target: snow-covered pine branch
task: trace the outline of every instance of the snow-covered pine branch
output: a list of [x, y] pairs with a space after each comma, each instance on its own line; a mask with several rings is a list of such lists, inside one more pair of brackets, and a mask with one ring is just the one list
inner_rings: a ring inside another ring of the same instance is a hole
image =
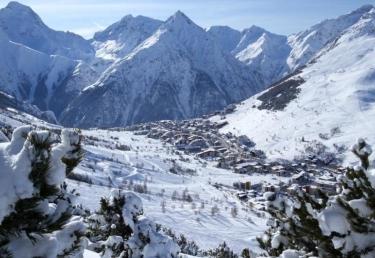
[[68, 191], [64, 183], [66, 166], [61, 160], [68, 154], [73, 152], [80, 147], [79, 137], [76, 132], [65, 130], [61, 131], [61, 142], [57, 142], [57, 137], [49, 131], [33, 131], [30, 126], [23, 126], [16, 129], [13, 133], [11, 141], [0, 144], [0, 243], [0, 257], [81, 257], [85, 243], [84, 233], [85, 227], [80, 218], [75, 216], [76, 208], [73, 204], [75, 195]]
[[168, 236], [157, 230], [155, 224], [143, 215], [143, 207], [141, 199], [135, 194], [131, 192], [117, 190], [113, 190], [109, 199], [102, 198], [99, 211], [88, 218], [89, 229], [88, 234], [89, 238], [92, 243], [89, 248], [101, 253], [102, 257], [119, 257], [128, 258], [155, 257], [176, 258], [179, 251], [178, 245]]

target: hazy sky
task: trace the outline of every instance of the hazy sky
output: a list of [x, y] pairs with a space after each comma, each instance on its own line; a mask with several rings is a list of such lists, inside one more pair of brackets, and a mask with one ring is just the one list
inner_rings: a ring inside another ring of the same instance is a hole
[[[31, 6], [41, 17], [47, 25], [54, 29], [72, 31], [88, 38], [96, 31], [100, 30], [117, 21], [126, 14], [143, 15], [164, 20], [178, 10], [182, 11], [200, 26], [207, 27], [214, 25], [228, 25], [237, 29], [242, 29], [255, 24], [276, 33], [283, 34], [291, 34], [304, 29], [326, 18], [332, 18], [351, 11], [365, 4], [375, 4], [375, 0], [18, 0], [23, 4]], [[5, 7], [9, 0], [0, 0], [0, 7]]]

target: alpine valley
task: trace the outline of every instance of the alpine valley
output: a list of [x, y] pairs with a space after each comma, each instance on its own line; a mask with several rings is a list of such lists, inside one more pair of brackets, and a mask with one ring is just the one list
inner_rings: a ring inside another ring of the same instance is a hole
[[375, 144], [375, 6], [367, 5], [338, 17], [325, 20], [296, 34], [279, 35], [254, 25], [240, 31], [227, 26], [201, 27], [179, 10], [164, 21], [142, 16], [128, 15], [88, 39], [70, 32], [57, 31], [47, 26], [31, 8], [17, 2], [9, 2], [0, 12], [0, 257], [65, 257], [188, 258], [192, 257], [243, 258], [267, 257], [294, 258], [320, 257], [357, 258], [375, 257], [375, 173], [371, 147]]

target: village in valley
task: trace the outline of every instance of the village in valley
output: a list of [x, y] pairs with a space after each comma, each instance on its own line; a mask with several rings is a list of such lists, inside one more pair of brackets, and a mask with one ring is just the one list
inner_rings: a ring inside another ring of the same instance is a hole
[[[4, 1], [0, 6], [0, 258], [195, 258], [332, 258], [375, 258], [375, 162], [373, 153], [375, 110], [375, 6], [361, 1], [341, 1], [335, 4], [317, 0], [313, 4], [278, 1], [172, 1], [67, 1]], [[306, 27], [313, 20], [320, 23]]]
[[183, 153], [210, 162], [214, 162], [216, 167], [230, 170], [234, 173], [252, 175], [256, 174], [263, 175], [273, 175], [279, 177], [291, 179], [286, 182], [281, 180], [278, 184], [262, 183], [255, 183], [247, 181], [243, 182], [236, 182], [231, 186], [223, 184], [217, 184], [216, 187], [232, 187], [238, 191], [237, 196], [242, 200], [246, 201], [251, 197], [262, 196], [264, 192], [275, 192], [286, 194], [301, 185], [306, 192], [314, 194], [318, 189], [330, 194], [335, 194], [338, 186], [336, 177], [343, 173], [345, 168], [339, 165], [339, 162], [329, 153], [324, 153], [320, 150], [316, 151], [318, 153], [307, 153], [302, 157], [298, 157], [294, 161], [284, 160], [269, 161], [263, 151], [256, 148], [256, 144], [250, 138], [245, 135], [237, 136], [231, 133], [220, 133], [220, 128], [226, 125], [225, 115], [235, 110], [235, 105], [230, 105], [223, 111], [214, 113], [213, 115], [221, 115], [223, 122], [212, 122], [208, 116], [202, 119], [198, 119], [179, 121], [166, 121], [168, 120], [135, 125], [125, 129], [131, 131], [136, 135], [144, 135], [149, 138], [161, 140], [162, 142], [170, 144], [174, 147], [177, 153]]
[[[246, 222], [248, 230], [242, 232], [244, 240], [238, 242], [238, 232], [233, 230], [233, 241], [229, 235], [227, 243], [234, 249], [238, 251], [245, 247], [249, 240], [253, 241], [266, 227], [267, 216], [266, 209], [266, 195], [273, 192], [279, 195], [289, 195], [301, 185], [306, 192], [313, 193], [322, 190], [327, 193], [335, 194], [338, 183], [336, 178], [343, 173], [343, 168], [327, 155], [316, 155], [308, 154], [292, 161], [282, 160], [268, 160], [263, 151], [258, 149], [256, 143], [246, 136], [236, 136], [230, 133], [221, 133], [220, 130], [225, 123], [225, 118], [215, 123], [207, 117], [201, 119], [153, 122], [120, 128], [82, 130], [85, 154], [80, 166], [69, 177], [68, 186], [78, 189], [85, 208], [96, 210], [99, 196], [106, 196], [110, 189], [121, 189], [137, 192], [142, 198], [148, 215], [158, 223], [184, 235], [189, 239], [191, 232], [202, 235], [202, 241], [196, 241], [199, 248], [206, 249], [218, 246], [221, 240], [210, 237], [213, 232], [205, 232], [203, 225], [212, 227], [227, 220], [227, 227], [241, 229]], [[36, 120], [31, 120], [32, 117], [11, 109], [4, 109], [0, 119], [3, 134], [10, 136], [13, 129], [22, 124], [30, 123], [40, 129], [47, 129], [58, 132], [60, 127]], [[177, 227], [176, 221], [185, 221], [187, 217], [189, 221], [184, 227]], [[226, 230], [222, 225], [219, 229]]]

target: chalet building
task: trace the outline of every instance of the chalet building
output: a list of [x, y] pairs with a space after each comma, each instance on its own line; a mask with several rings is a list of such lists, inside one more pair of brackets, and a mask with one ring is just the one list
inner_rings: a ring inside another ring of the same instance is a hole
[[272, 166], [271, 169], [272, 173], [278, 176], [285, 177], [289, 177], [290, 175], [290, 171], [286, 170], [284, 166], [280, 165], [274, 165], [276, 166]]
[[186, 138], [182, 137], [178, 139], [177, 139], [174, 144], [178, 151], [179, 150], [185, 150], [185, 149], [188, 144], [188, 140]]
[[166, 140], [172, 138], [173, 138], [174, 134], [172, 131], [168, 131], [164, 133], [161, 137], [162, 140]]
[[261, 165], [257, 162], [244, 162], [246, 163], [241, 163], [237, 165], [236, 166], [234, 169], [235, 173], [245, 174], [258, 173], [264, 173], [265, 171], [262, 165]]
[[292, 176], [291, 180], [292, 184], [305, 185], [310, 184], [312, 180], [311, 180], [310, 176], [307, 172], [303, 171], [299, 173]]
[[207, 159], [214, 159], [218, 157], [219, 155], [218, 151], [214, 149], [208, 149], [206, 150], [201, 152], [196, 155], [200, 158]]
[[218, 148], [214, 147], [219, 153], [225, 153], [229, 150], [226, 148], [222, 147]]
[[275, 185], [271, 184], [266, 183], [268, 184], [263, 184], [262, 187], [262, 191], [265, 192], [277, 192], [279, 189], [279, 187]]
[[243, 201], [247, 201], [249, 197], [248, 195], [249, 194], [245, 192], [241, 192], [236, 194], [239, 199]]
[[209, 145], [206, 140], [201, 137], [199, 138], [198, 138], [194, 140], [192, 140], [189, 144], [189, 146], [196, 147], [198, 147], [202, 149], [207, 148], [208, 148]]
[[251, 184], [248, 180], [247, 182], [237, 182], [233, 183], [233, 187], [237, 189], [244, 190], [250, 190], [251, 188]]
[[325, 192], [329, 194], [335, 194], [337, 189], [338, 185], [336, 181], [323, 180], [319, 178], [315, 180], [314, 181], [314, 186], [315, 186]]

